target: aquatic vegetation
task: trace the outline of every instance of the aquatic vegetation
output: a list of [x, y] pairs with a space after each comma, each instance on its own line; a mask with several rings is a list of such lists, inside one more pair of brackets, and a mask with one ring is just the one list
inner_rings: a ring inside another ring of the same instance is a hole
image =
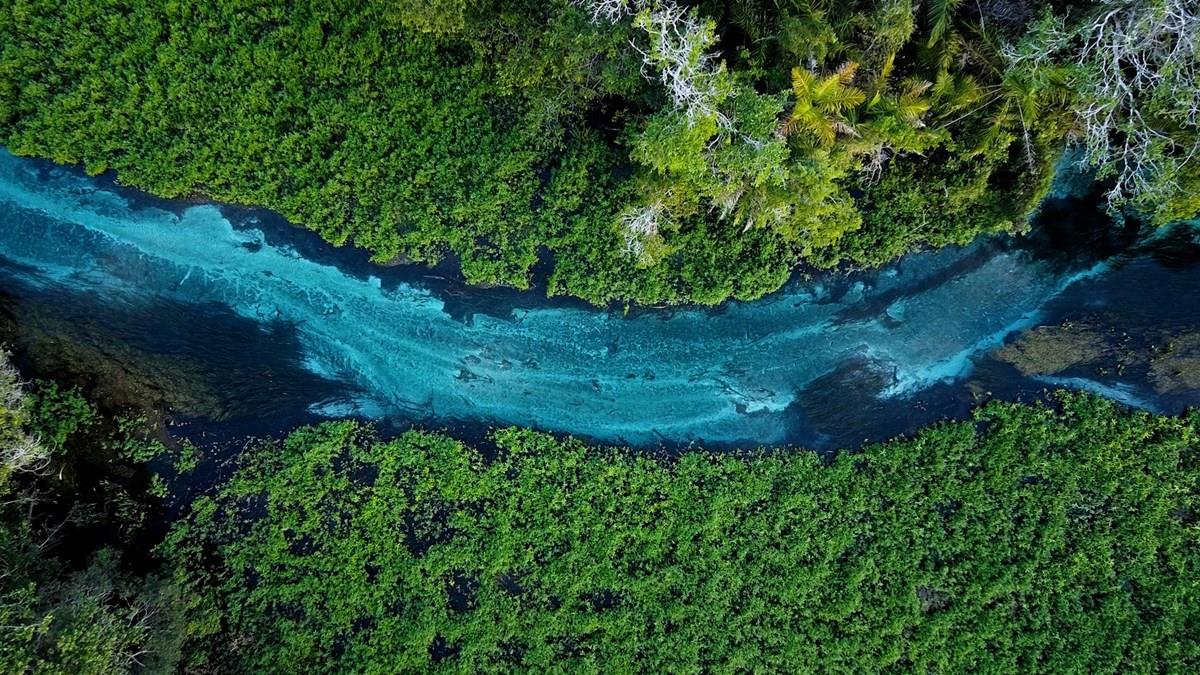
[[1189, 332], [1170, 336], [1166, 341], [1165, 347], [1151, 357], [1150, 366], [1156, 389], [1161, 392], [1176, 391], [1193, 391], [1200, 390], [1200, 332]]
[[1017, 340], [993, 352], [996, 358], [1012, 364], [1026, 375], [1044, 375], [1060, 373], [1076, 365], [1094, 363], [1108, 355], [1111, 349], [1106, 338], [1100, 330], [1088, 325], [1071, 324], [1054, 326], [1040, 326], [1021, 335]]
[[28, 413], [28, 426], [39, 441], [53, 452], [62, 452], [68, 439], [78, 434], [84, 433], [97, 421], [98, 413], [77, 388], [60, 387], [56, 382], [39, 382], [32, 389], [25, 403]]

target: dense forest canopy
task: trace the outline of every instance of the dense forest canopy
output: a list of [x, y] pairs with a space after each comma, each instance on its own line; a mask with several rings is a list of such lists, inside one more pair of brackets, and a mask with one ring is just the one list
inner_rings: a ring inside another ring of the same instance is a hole
[[1198, 10], [1187, 0], [979, 0], [738, 0], [680, 3], [673, 0], [451, 0], [336, 3], [223, 0], [199, 2], [13, 0], [0, 7], [0, 142], [16, 152], [81, 163], [94, 173], [114, 169], [123, 181], [165, 196], [199, 195], [273, 208], [333, 242], [369, 248], [377, 261], [458, 259], [468, 281], [527, 287], [540, 256], [554, 260], [548, 290], [593, 300], [715, 303], [729, 297], [753, 298], [779, 287], [796, 265], [876, 264], [914, 247], [966, 241], [982, 232], [1019, 230], [1045, 193], [1063, 149], [1074, 143], [1108, 189], [1115, 208], [1161, 224], [1200, 211]]
[[[1194, 672], [1200, 663], [1200, 414], [1174, 418], [1126, 412], [1097, 397], [1065, 394], [1051, 405], [989, 404], [970, 421], [939, 425], [913, 437], [826, 458], [802, 450], [657, 456], [596, 447], [531, 431], [503, 429], [477, 449], [442, 434], [413, 431], [388, 441], [358, 422], [336, 422], [295, 431], [282, 442], [258, 441], [196, 498], [198, 457], [190, 445], [172, 451], [143, 437], [144, 423], [95, 407], [75, 389], [44, 382], [24, 383], [8, 368], [0, 370], [0, 563], [0, 671], [18, 673], [212, 672], [647, 671], [728, 671], [765, 666], [788, 672]], [[163, 527], [166, 506], [182, 514], [167, 534]]]
[[175, 579], [205, 598], [196, 607], [228, 619], [227, 630], [247, 637], [245, 650], [230, 655], [228, 636], [219, 636], [211, 653], [253, 671], [367, 670], [460, 671], [579, 669], [603, 672], [726, 672], [766, 666], [781, 672], [1069, 672], [1190, 671], [1200, 664], [1200, 559], [1197, 523], [1200, 416], [1175, 419], [1121, 413], [1102, 399], [1066, 395], [1058, 409], [1001, 404], [984, 407], [973, 422], [950, 424], [825, 462], [811, 452], [730, 456], [692, 451], [676, 459], [646, 457], [518, 430], [499, 431], [489, 456], [443, 436], [412, 433], [382, 444], [352, 422], [307, 429], [252, 455], [220, 495], [197, 503], [191, 520], [175, 531], [165, 550], [182, 564]]

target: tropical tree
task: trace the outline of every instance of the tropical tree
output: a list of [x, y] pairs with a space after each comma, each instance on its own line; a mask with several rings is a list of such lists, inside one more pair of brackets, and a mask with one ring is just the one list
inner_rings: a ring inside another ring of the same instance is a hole
[[862, 120], [854, 124], [858, 136], [848, 142], [850, 151], [865, 158], [863, 169], [872, 180], [878, 177], [889, 157], [897, 153], [922, 153], [946, 139], [945, 130], [939, 127], [930, 127], [925, 121], [935, 100], [927, 94], [933, 83], [917, 78], [906, 78], [898, 88], [877, 92], [862, 112]]
[[[974, 125], [973, 139], [968, 144], [971, 154], [997, 157], [1006, 153], [1013, 142], [1020, 140], [1028, 166], [1036, 165], [1036, 151], [1042, 136], [1060, 139], [1066, 136], [1070, 128], [1069, 114], [1074, 70], [1071, 65], [1039, 59], [1027, 59], [1020, 56], [1034, 42], [1030, 37], [1015, 45], [1006, 45], [998, 34], [985, 24], [972, 25], [969, 37], [964, 44], [969, 56], [993, 82], [981, 87], [982, 97], [966, 116], [981, 116], [986, 122], [981, 125]], [[960, 90], [954, 93], [960, 97], [975, 98], [973, 82], [959, 82]]]
[[799, 132], [806, 132], [822, 149], [831, 147], [839, 134], [855, 136], [856, 132], [845, 115], [848, 111], [863, 103], [866, 99], [865, 92], [851, 85], [858, 67], [856, 62], [846, 62], [832, 72], [822, 76], [800, 67], [794, 67], [791, 72], [792, 92], [795, 99], [791, 113], [781, 128], [781, 134], [791, 136]]

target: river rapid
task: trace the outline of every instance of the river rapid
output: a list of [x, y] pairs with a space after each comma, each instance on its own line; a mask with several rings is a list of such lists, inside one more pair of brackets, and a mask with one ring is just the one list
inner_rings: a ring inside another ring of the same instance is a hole
[[1037, 219], [1034, 238], [984, 237], [972, 245], [911, 254], [881, 269], [798, 279], [763, 300], [708, 309], [612, 311], [505, 289], [471, 289], [426, 268], [372, 266], [360, 252], [333, 247], [261, 210], [155, 199], [71, 169], [0, 152], [0, 300], [18, 340], [55, 339], [92, 343], [92, 353], [121, 363], [122, 372], [159, 373], [191, 391], [175, 399], [180, 418], [197, 418], [205, 429], [272, 424], [283, 426], [328, 417], [358, 416], [401, 427], [411, 424], [481, 430], [497, 425], [520, 425], [641, 447], [698, 443], [714, 447], [798, 444], [818, 448], [845, 447], [902, 434], [939, 419], [962, 416], [986, 398], [1033, 398], [1052, 387], [1089, 389], [1142, 408], [1171, 413], [1200, 403], [1200, 245], [1191, 225], [1138, 237], [1112, 224], [1086, 199], [1051, 200]]

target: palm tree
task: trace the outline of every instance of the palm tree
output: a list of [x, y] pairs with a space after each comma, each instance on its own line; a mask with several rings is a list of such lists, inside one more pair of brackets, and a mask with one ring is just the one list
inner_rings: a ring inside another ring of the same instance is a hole
[[858, 67], [855, 62], [847, 62], [833, 72], [823, 76], [819, 76], [808, 70], [798, 67], [793, 68], [791, 72], [793, 94], [796, 100], [791, 114], [780, 130], [783, 136], [789, 136], [799, 131], [806, 131], [816, 138], [818, 145], [823, 148], [831, 147], [839, 133], [854, 135], [854, 130], [846, 119], [845, 113], [863, 103], [866, 97], [863, 91], [851, 85]]
[[916, 78], [909, 78], [902, 82], [897, 90], [888, 89], [877, 93], [863, 111], [863, 121], [854, 126], [861, 136], [849, 149], [856, 154], [878, 154], [882, 149], [891, 152], [922, 152], [939, 138], [939, 131], [927, 128], [925, 118], [934, 101], [927, 95], [932, 83]]
[[1067, 111], [1071, 98], [1071, 66], [1054, 63], [1040, 63], [1033, 61], [1013, 61], [1005, 58], [1001, 41], [998, 36], [981, 24], [973, 28], [973, 39], [963, 42], [969, 54], [996, 80], [994, 84], [980, 87], [982, 94], [979, 104], [973, 107], [972, 114], [985, 113], [990, 116], [977, 141], [974, 152], [984, 154], [1002, 152], [1015, 138], [1020, 138], [1030, 166], [1034, 163], [1034, 130], [1051, 128]]

